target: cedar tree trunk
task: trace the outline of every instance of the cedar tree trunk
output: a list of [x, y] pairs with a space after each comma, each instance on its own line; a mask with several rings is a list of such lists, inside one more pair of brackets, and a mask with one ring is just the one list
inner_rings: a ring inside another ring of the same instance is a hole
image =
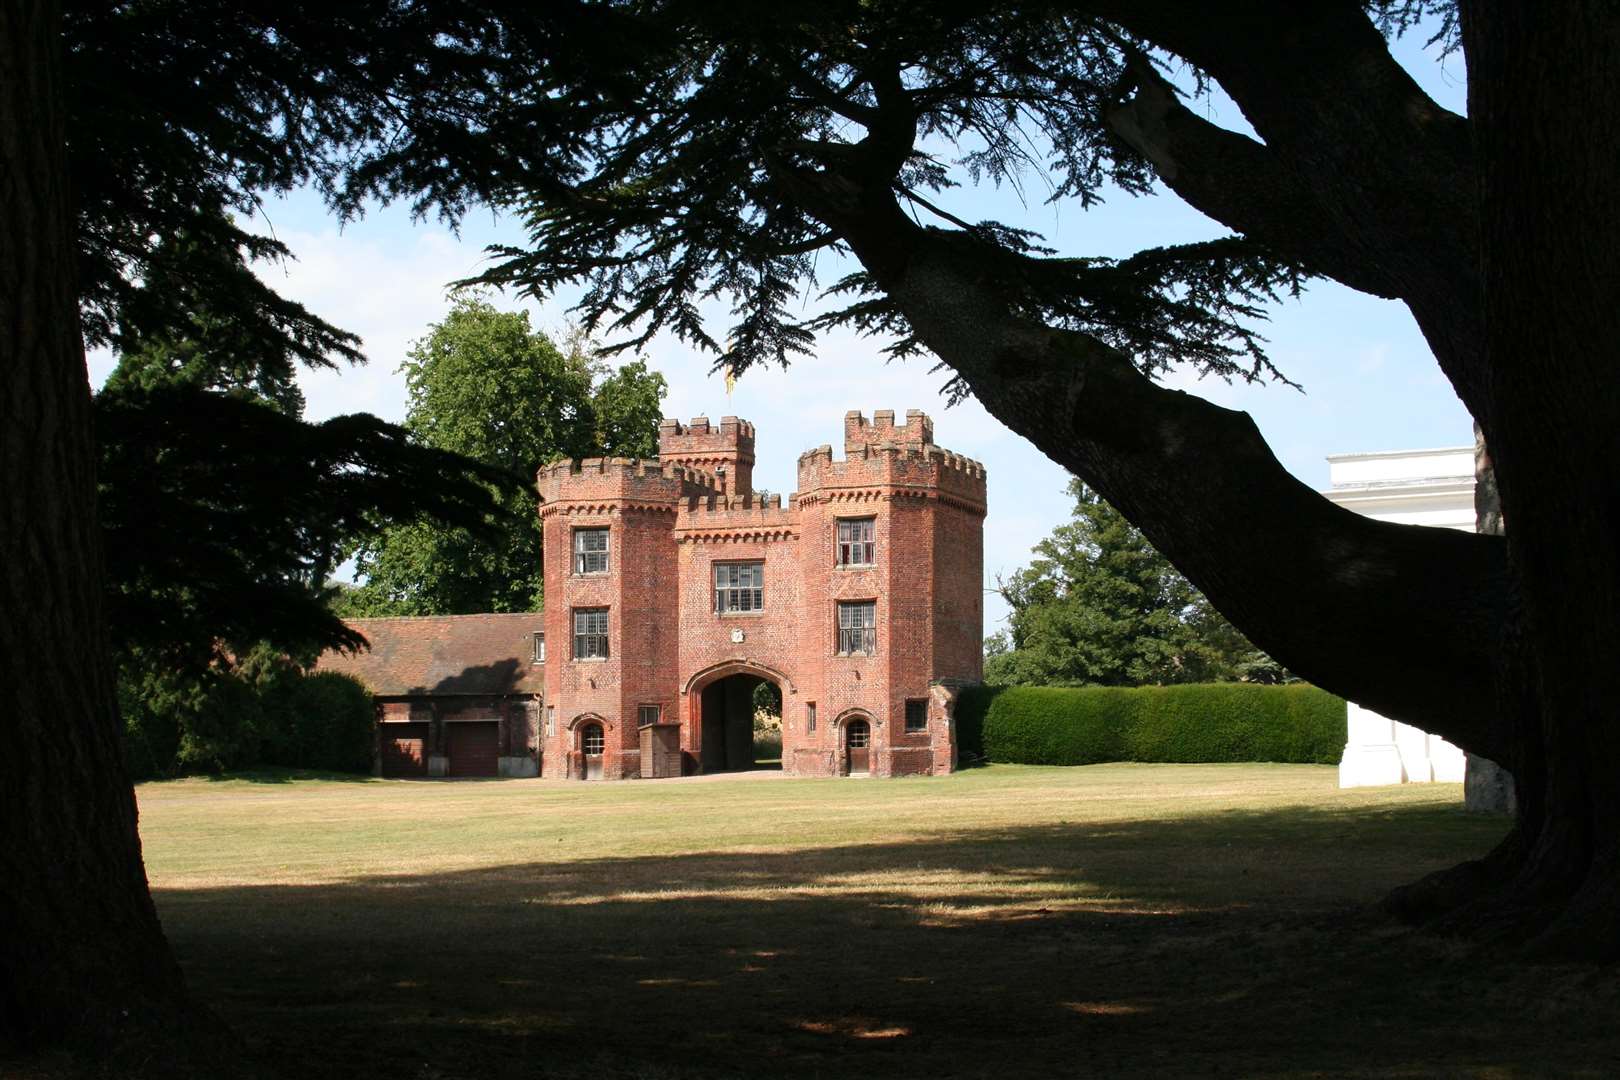
[[1531, 929], [1552, 952], [1620, 957], [1620, 712], [1613, 684], [1620, 641], [1620, 370], [1620, 206], [1615, 202], [1620, 152], [1620, 7], [1603, 0], [1550, 5], [1464, 4], [1463, 23], [1479, 184], [1486, 367], [1490, 382], [1485, 427], [1501, 496], [1512, 574], [1522, 604], [1522, 620], [1503, 693], [1507, 707], [1518, 710], [1519, 762], [1509, 766], [1516, 779], [1520, 818], [1497, 888], [1456, 915], [1464, 924], [1481, 921]]
[[186, 1007], [181, 976], [160, 927], [144, 876], [132, 789], [123, 767], [109, 649], [103, 620], [100, 540], [96, 520], [89, 388], [78, 326], [62, 107], [59, 11], [49, 0], [5, 0], [0, 6], [0, 462], [0, 687], [4, 687], [5, 771], [0, 790], [0, 1039], [15, 1050], [57, 1044], [116, 1061], [121, 1071], [137, 1074], [174, 1055], [158, 1048], [170, 1039], [217, 1038], [217, 1025]]

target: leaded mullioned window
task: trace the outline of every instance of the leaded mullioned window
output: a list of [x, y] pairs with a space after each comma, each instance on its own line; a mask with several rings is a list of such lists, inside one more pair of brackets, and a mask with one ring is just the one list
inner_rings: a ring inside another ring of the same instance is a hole
[[582, 608], [574, 610], [574, 660], [608, 658], [608, 608]]
[[720, 613], [763, 610], [763, 563], [759, 562], [714, 564], [715, 610]]
[[839, 602], [838, 607], [838, 653], [843, 654], [875, 654], [876, 635], [875, 620], [875, 601], [857, 601], [853, 602]]
[[608, 572], [609, 529], [605, 527], [575, 529], [573, 534], [574, 554], [574, 573], [579, 574], [589, 574], [604, 573]]
[[840, 566], [859, 566], [872, 565], [875, 561], [875, 518], [870, 518], [856, 519], [841, 519], [837, 523], [836, 563]]

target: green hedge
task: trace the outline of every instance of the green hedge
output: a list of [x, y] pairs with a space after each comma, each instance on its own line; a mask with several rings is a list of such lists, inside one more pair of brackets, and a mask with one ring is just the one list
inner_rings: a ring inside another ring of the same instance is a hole
[[363, 684], [345, 673], [317, 672], [286, 681], [266, 695], [262, 761], [267, 764], [326, 771], [364, 773], [371, 771], [376, 718], [372, 696]]
[[1114, 761], [1199, 763], [1264, 761], [1330, 764], [1338, 761], [1346, 740], [1346, 707], [1343, 700], [1304, 683], [1284, 686], [1222, 683], [1124, 688], [975, 687], [963, 692], [956, 706], [958, 746], [962, 759], [1029, 764], [1075, 765]]
[[119, 694], [124, 723], [125, 762], [134, 781], [187, 774], [227, 772], [268, 765], [334, 772], [370, 772], [375, 722], [372, 695], [359, 681], [338, 672], [282, 673], [256, 683], [228, 672], [211, 672], [194, 679], [138, 671], [121, 673]]

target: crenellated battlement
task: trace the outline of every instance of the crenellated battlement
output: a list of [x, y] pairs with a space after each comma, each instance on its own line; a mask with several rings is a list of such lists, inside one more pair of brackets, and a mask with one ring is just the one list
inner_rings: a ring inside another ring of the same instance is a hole
[[863, 446], [893, 443], [902, 446], [922, 447], [933, 444], [933, 427], [931, 419], [919, 410], [907, 410], [904, 425], [896, 426], [894, 410], [875, 410], [870, 421], [857, 409], [846, 413], [844, 419], [846, 456], [854, 455]]
[[[721, 495], [713, 494], [693, 496], [686, 500], [683, 510], [690, 513], [707, 512], [754, 511], [783, 510], [783, 500], [781, 494], [749, 493], [742, 495]], [[795, 504], [790, 496], [789, 507]]]
[[[978, 506], [984, 505], [987, 490], [985, 469], [981, 462], [931, 444], [856, 441], [843, 460], [834, 459], [832, 447], [825, 444], [801, 455], [798, 464], [799, 497], [857, 488], [905, 488], [922, 494], [931, 489]], [[921, 429], [927, 418], [915, 411], [908, 416], [913, 430]]]
[[755, 430], [753, 424], [733, 416], [723, 417], [717, 427], [712, 425], [707, 417], [700, 416], [683, 425], [679, 420], [665, 419], [660, 423], [659, 450], [661, 460], [696, 467], [714, 475], [717, 490], [723, 493], [745, 494], [751, 491], [752, 468], [755, 462]]
[[618, 499], [641, 501], [667, 501], [673, 505], [683, 499], [715, 494], [717, 490], [714, 477], [703, 470], [684, 464], [656, 459], [615, 458], [566, 459], [543, 467], [537, 472], [537, 484], [542, 502], [582, 500], [600, 501]]
[[678, 538], [683, 534], [700, 534], [705, 539], [712, 539], [716, 533], [732, 534], [757, 539], [786, 538], [798, 535], [799, 509], [796, 500], [790, 497], [785, 506], [782, 496], [777, 494], [764, 495], [751, 493], [744, 495], [705, 495], [688, 498], [681, 505], [675, 528]]
[[797, 458], [798, 491], [788, 496], [753, 490], [755, 426], [735, 417], [662, 422], [657, 460], [602, 458], [557, 462], [538, 471], [545, 609], [528, 628], [536, 654], [549, 641], [542, 712], [528, 718], [543, 775], [551, 778], [606, 779], [716, 772], [751, 765], [754, 685], [769, 680], [783, 691], [783, 771], [808, 776], [940, 774], [955, 769], [956, 747], [948, 687], [979, 681], [983, 664], [983, 538], [987, 481], [982, 464], [936, 445], [927, 415], [882, 411], [846, 416], [842, 454], [835, 438]]
[[666, 444], [666, 440], [671, 440], [670, 450], [680, 449], [673, 442], [688, 438], [695, 440], [715, 438], [726, 441], [726, 445], [737, 445], [743, 442], [752, 443], [755, 437], [755, 428], [751, 422], [732, 416], [722, 417], [718, 426], [714, 426], [706, 416], [694, 417], [687, 425], [675, 419], [663, 419], [660, 424], [660, 438], [661, 450]]

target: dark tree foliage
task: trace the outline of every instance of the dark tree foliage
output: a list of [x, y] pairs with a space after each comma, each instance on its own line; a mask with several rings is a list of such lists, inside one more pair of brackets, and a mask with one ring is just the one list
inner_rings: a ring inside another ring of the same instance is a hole
[[82, 317], [86, 341], [113, 347], [120, 360], [98, 403], [103, 518], [109, 545], [109, 613], [128, 735], [153, 726], [177, 731], [179, 766], [238, 764], [258, 760], [250, 722], [193, 738], [212, 716], [244, 715], [258, 683], [239, 668], [242, 657], [262, 652], [307, 663], [324, 647], [364, 647], [331, 611], [325, 578], [347, 548], [383, 528], [433, 525], [487, 543], [492, 506], [525, 498], [522, 479], [413, 444], [402, 430], [362, 416], [304, 425], [296, 369], [361, 361], [359, 339], [278, 295], [249, 263], [288, 256], [259, 210], [262, 196], [335, 175], [345, 153], [381, 138], [396, 118], [387, 88], [405, 72], [438, 81], [466, 43], [459, 21], [489, 22], [463, 5], [368, 3], [344, 6], [158, 3], [72, 6], [65, 27]]
[[140, 648], [148, 661], [169, 669], [206, 667], [263, 640], [308, 659], [325, 647], [358, 648], [365, 642], [329, 611], [326, 579], [346, 545], [381, 519], [408, 522], [429, 518], [480, 533], [501, 493], [526, 490], [523, 478], [448, 452], [417, 445], [401, 429], [366, 415], [342, 416], [317, 424], [305, 423], [258, 402], [170, 384], [143, 391], [104, 392], [96, 400], [96, 428], [101, 447], [99, 508], [105, 537], [110, 627], [118, 649]]
[[144, 340], [177, 332], [195, 302], [235, 322], [240, 344], [284, 353], [296, 362], [317, 367], [359, 359], [358, 340], [271, 290], [245, 270], [247, 260], [289, 256], [286, 246], [262, 228], [262, 197], [342, 176], [357, 147], [383, 147], [401, 119], [394, 95], [402, 87], [430, 85], [449, 95], [486, 84], [481, 53], [498, 35], [488, 14], [474, 4], [370, 0], [341, 4], [135, 0], [125, 3], [67, 3], [64, 16], [70, 166], [76, 200], [79, 285], [86, 341], [124, 348], [131, 334]]
[[289, 416], [301, 417], [305, 401], [295, 379], [301, 357], [291, 341], [268, 330], [280, 324], [315, 350], [313, 363], [325, 364], [329, 353], [340, 348], [345, 359], [358, 359], [359, 339], [336, 332], [328, 341], [308, 340], [311, 328], [292, 317], [234, 250], [221, 252], [185, 235], [161, 241], [146, 265], [142, 284], [128, 291], [118, 312], [117, 346], [120, 361], [103, 389], [111, 393], [173, 385], [226, 392], [266, 402]]

